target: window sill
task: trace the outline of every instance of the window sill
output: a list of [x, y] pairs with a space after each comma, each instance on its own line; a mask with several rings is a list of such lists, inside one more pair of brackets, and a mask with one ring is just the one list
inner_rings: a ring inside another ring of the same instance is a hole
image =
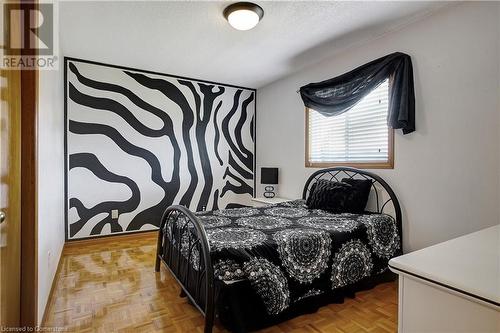
[[348, 167], [352, 167], [360, 169], [394, 169], [394, 164], [392, 161], [384, 162], [313, 162], [305, 161], [305, 168], [317, 168], [336, 167], [341, 166]]

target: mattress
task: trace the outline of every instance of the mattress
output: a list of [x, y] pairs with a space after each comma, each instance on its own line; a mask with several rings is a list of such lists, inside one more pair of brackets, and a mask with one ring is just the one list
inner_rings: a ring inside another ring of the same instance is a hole
[[[304, 200], [297, 200], [264, 207], [256, 208], [250, 207], [201, 212], [195, 214], [204, 226], [210, 247], [211, 256], [216, 280], [228, 285], [243, 281], [250, 286], [262, 302], [268, 315], [278, 315], [290, 307], [307, 299], [321, 296], [355, 284], [365, 279], [385, 272], [388, 267], [388, 260], [401, 253], [400, 233], [393, 217], [385, 214], [334, 214], [321, 210], [306, 208]], [[190, 232], [185, 232], [182, 237], [182, 253], [188, 254]], [[190, 256], [191, 266], [196, 270], [199, 263], [199, 254], [195, 253]]]

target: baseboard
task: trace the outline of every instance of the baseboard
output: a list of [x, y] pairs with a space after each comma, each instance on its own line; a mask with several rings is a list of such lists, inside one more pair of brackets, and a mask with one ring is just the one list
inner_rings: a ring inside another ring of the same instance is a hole
[[74, 238], [70, 239], [66, 237], [65, 242], [68, 243], [78, 242], [88, 240], [93, 240], [111, 238], [119, 237], [120, 236], [133, 235], [147, 233], [156, 232], [160, 229], [154, 229], [152, 230], [141, 230], [131, 231], [119, 233], [113, 233], [109, 234], [92, 236], [79, 238]]
[[111, 241], [121, 240], [119, 239], [127, 240], [140, 239], [156, 237], [158, 233], [158, 230], [150, 230], [146, 231], [113, 235], [108, 235], [105, 237], [90, 238], [73, 240], [69, 241], [66, 241], [64, 249], [78, 247], [82, 245], [99, 244], [107, 243]]
[[64, 243], [59, 256], [57, 267], [54, 276], [52, 280], [51, 287], [43, 313], [41, 324], [41, 327], [45, 327], [46, 320], [47, 314], [49, 311], [52, 305], [52, 301], [53, 293], [54, 291], [57, 278], [59, 276], [61, 268], [61, 264], [63, 256], [65, 245]]

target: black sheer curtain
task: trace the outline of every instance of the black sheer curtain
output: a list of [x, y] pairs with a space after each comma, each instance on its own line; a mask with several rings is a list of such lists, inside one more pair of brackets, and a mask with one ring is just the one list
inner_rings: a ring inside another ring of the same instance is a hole
[[396, 52], [373, 61], [335, 78], [316, 83], [311, 83], [300, 88], [300, 93], [305, 105], [326, 116], [333, 116], [341, 114], [347, 111], [386, 79], [390, 79], [388, 122], [389, 126], [396, 129], [402, 129], [403, 133], [407, 134], [415, 131], [415, 105], [413, 71], [411, 59], [407, 54]]

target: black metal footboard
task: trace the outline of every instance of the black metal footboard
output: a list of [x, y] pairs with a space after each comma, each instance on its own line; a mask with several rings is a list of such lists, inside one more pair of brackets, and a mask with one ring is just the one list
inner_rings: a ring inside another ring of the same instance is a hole
[[205, 317], [205, 333], [211, 333], [215, 315], [214, 298], [214, 276], [207, 237], [203, 226], [193, 213], [188, 209], [182, 206], [175, 205], [167, 208], [162, 217], [158, 238], [155, 270], [160, 272], [160, 261], [165, 264], [182, 288], [181, 296], [187, 296]]

